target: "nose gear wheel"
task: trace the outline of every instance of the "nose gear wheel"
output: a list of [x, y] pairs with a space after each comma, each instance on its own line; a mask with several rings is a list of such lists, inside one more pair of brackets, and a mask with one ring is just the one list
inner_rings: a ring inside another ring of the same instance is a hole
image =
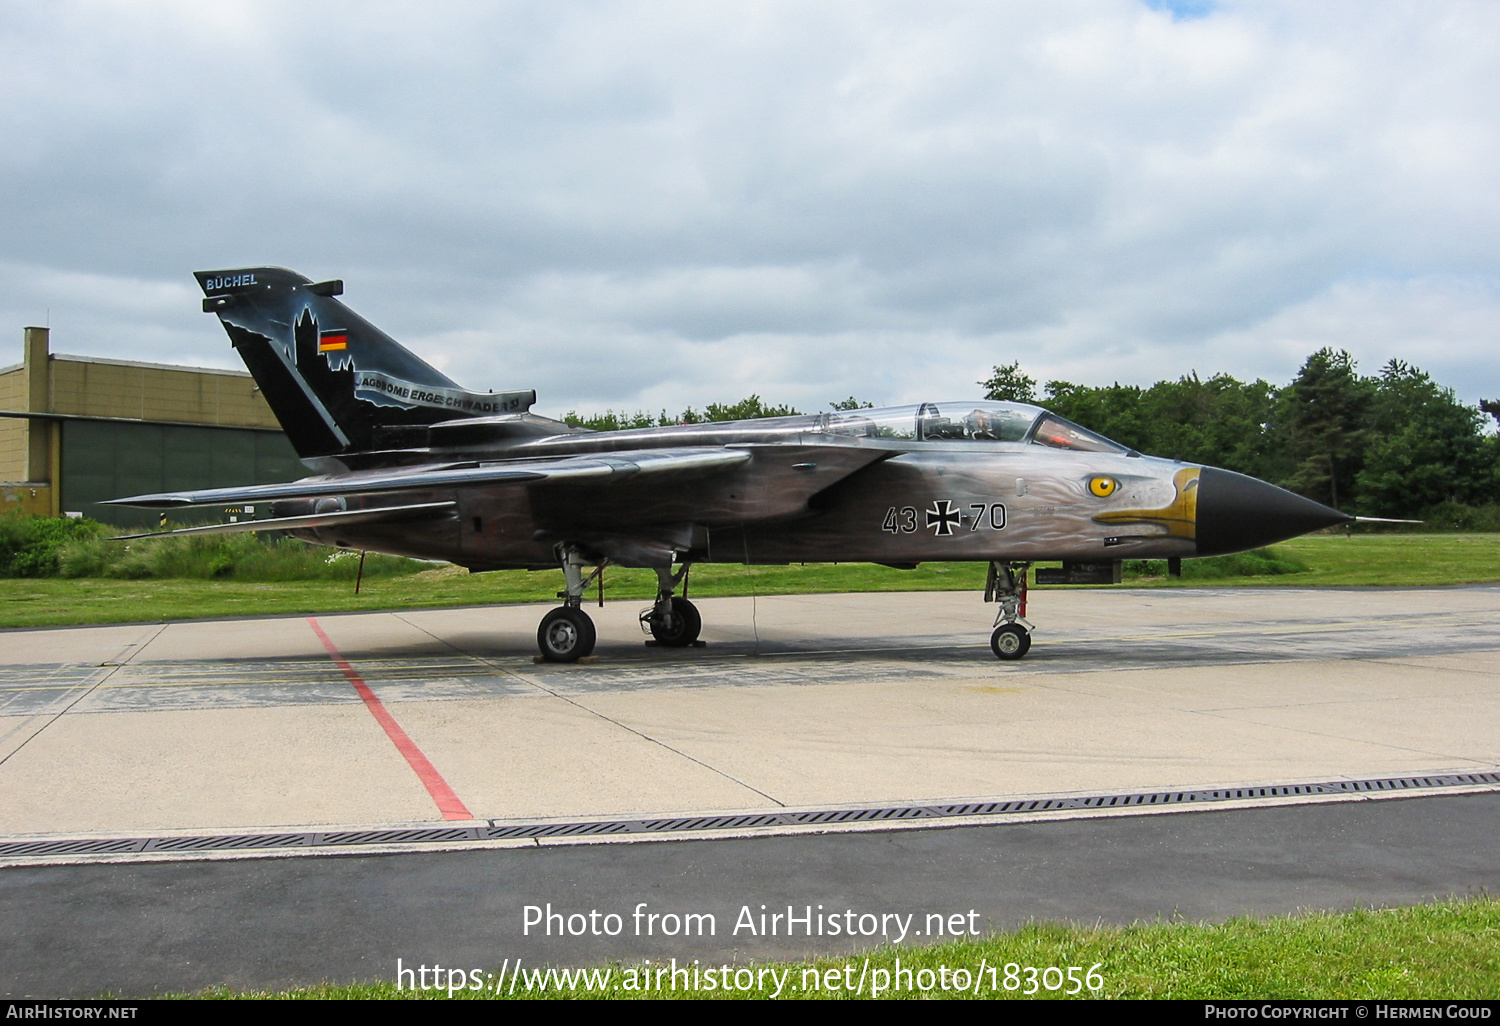
[[1017, 660], [1023, 657], [1029, 649], [1031, 642], [1030, 632], [1015, 622], [998, 627], [992, 634], [991, 645], [994, 655], [1003, 660]]

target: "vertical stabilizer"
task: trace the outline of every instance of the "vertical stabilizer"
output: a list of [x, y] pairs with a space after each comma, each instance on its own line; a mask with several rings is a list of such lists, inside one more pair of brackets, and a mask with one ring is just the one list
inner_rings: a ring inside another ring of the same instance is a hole
[[218, 317], [299, 455], [305, 459], [380, 449], [379, 429], [422, 426], [461, 418], [525, 412], [535, 400], [535, 392], [478, 393], [466, 391], [340, 302], [341, 281], [315, 282], [285, 268], [261, 267], [194, 273], [205, 294], [204, 309]]

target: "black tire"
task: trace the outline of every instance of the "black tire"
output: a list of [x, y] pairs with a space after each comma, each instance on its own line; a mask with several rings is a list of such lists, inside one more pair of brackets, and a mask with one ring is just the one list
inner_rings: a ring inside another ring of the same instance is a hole
[[1029, 649], [1031, 642], [1030, 633], [1018, 624], [1012, 623], [1002, 625], [993, 632], [991, 640], [991, 647], [997, 658], [1004, 660], [1017, 660], [1025, 656]]
[[681, 597], [672, 597], [668, 614], [661, 616], [652, 616], [649, 621], [649, 627], [654, 639], [663, 647], [687, 647], [697, 640], [702, 626], [701, 614], [689, 600]]
[[537, 636], [538, 645], [543, 659], [549, 662], [570, 663], [592, 653], [596, 643], [596, 629], [591, 619], [580, 610], [567, 607], [559, 607], [546, 614], [540, 624]]

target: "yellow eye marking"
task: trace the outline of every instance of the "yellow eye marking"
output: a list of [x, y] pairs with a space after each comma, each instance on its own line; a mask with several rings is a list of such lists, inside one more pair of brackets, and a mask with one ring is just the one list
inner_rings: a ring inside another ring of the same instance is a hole
[[1118, 484], [1113, 478], [1102, 476], [1096, 476], [1089, 481], [1089, 490], [1095, 497], [1106, 498], [1112, 495], [1118, 489]]
[[[1168, 537], [1191, 540], [1196, 538], [1196, 504], [1201, 467], [1192, 466], [1180, 469], [1174, 476], [1175, 497], [1168, 505], [1155, 509], [1119, 509], [1103, 511], [1092, 516], [1096, 522], [1114, 524], [1152, 524], [1167, 528]], [[1118, 482], [1113, 482], [1118, 491]]]

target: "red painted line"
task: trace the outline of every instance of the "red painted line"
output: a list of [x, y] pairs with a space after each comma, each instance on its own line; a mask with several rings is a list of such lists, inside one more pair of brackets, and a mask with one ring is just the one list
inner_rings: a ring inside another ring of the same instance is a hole
[[386, 709], [383, 704], [334, 645], [315, 618], [308, 618], [308, 622], [326, 648], [336, 664], [353, 686], [367, 707], [427, 790], [446, 820], [465, 820], [475, 818], [441, 775]]

